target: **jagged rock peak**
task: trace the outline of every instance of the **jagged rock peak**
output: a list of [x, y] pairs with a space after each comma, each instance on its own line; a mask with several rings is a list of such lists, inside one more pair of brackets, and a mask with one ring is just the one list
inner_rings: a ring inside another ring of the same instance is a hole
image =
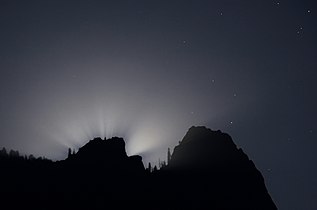
[[209, 141], [209, 143], [213, 142], [214, 143], [228, 144], [226, 145], [229, 146], [236, 148], [236, 146], [231, 137], [226, 133], [221, 132], [220, 130], [214, 131], [204, 126], [192, 126], [187, 132], [186, 134], [180, 143], [180, 145], [185, 144], [189, 142], [195, 141], [195, 143], [200, 142]]
[[189, 165], [189, 167], [198, 166], [207, 166], [211, 164], [222, 164], [230, 162], [236, 162], [241, 159], [248, 160], [247, 156], [245, 156], [243, 152], [237, 149], [237, 147], [229, 135], [220, 131], [221, 130], [214, 131], [204, 126], [192, 126], [188, 131], [178, 146], [175, 147], [171, 158], [171, 165], [178, 166], [183, 165]]
[[91, 140], [86, 144], [82, 147], [78, 149], [80, 150], [84, 149], [83, 148], [95, 146], [108, 146], [117, 145], [118, 147], [125, 148], [125, 142], [123, 138], [119, 137], [113, 137], [109, 139], [103, 138], [105, 139], [99, 138], [101, 137], [97, 137], [92, 140]]
[[71, 159], [76, 160], [76, 159], [80, 159], [82, 161], [107, 161], [119, 159], [126, 158], [128, 157], [126, 153], [125, 146], [125, 142], [123, 138], [117, 137], [113, 137], [109, 139], [103, 139], [99, 137], [92, 140], [91, 140], [86, 144], [80, 148], [76, 154], [71, 156]]

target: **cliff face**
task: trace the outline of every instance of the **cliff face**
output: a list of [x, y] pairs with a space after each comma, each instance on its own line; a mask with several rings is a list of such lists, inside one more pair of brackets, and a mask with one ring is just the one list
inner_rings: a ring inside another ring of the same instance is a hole
[[128, 157], [125, 150], [125, 143], [123, 139], [123, 138], [114, 137], [110, 139], [106, 139], [102, 140], [101, 138], [96, 138], [90, 141], [82, 147], [80, 148], [76, 154], [72, 155], [70, 159], [80, 162], [90, 163], [103, 162], [115, 162], [124, 160]]
[[110, 139], [106, 139], [96, 138], [90, 141], [79, 149], [77, 153], [70, 154], [66, 160], [67, 161], [72, 163], [91, 164], [110, 164], [118, 161], [118, 164], [122, 164], [121, 162], [127, 161], [128, 157], [126, 153], [125, 147], [125, 143], [123, 139], [124, 138], [114, 137]]
[[236, 146], [233, 142], [230, 136], [220, 131], [212, 131], [204, 127], [191, 127], [182, 140], [179, 145], [175, 146], [170, 162], [170, 166], [179, 168], [180, 167], [184, 169], [189, 168], [199, 168], [206, 169], [212, 166], [226, 166], [237, 163], [241, 161], [246, 161], [248, 160], [247, 156], [243, 155], [243, 152], [238, 150]]
[[110, 176], [120, 175], [121, 176], [126, 175], [141, 174], [145, 172], [145, 169], [142, 162], [142, 157], [137, 155], [133, 156], [127, 156], [125, 148], [125, 143], [123, 138], [114, 137], [110, 139], [106, 139], [96, 138], [90, 141], [78, 150], [77, 154], [71, 154], [66, 160], [61, 162], [61, 164], [64, 164], [74, 169], [83, 170], [89, 170], [101, 174], [105, 177]]
[[176, 194], [181, 194], [184, 200], [195, 200], [202, 205], [208, 206], [212, 209], [222, 208], [229, 209], [276, 209], [276, 207], [267, 191], [262, 175], [256, 168], [254, 164], [241, 149], [238, 149], [229, 135], [218, 131], [212, 131], [204, 127], [191, 127], [179, 145], [175, 147], [169, 165], [165, 168], [166, 173], [172, 174], [170, 179], [173, 184]]

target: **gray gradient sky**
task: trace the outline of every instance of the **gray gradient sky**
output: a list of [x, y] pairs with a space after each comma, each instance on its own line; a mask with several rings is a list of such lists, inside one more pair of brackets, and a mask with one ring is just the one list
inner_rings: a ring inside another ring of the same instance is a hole
[[167, 146], [173, 148], [192, 125], [205, 125], [215, 130], [219, 129], [230, 134], [238, 146], [242, 148], [255, 163], [264, 176], [269, 192], [280, 209], [317, 209], [317, 157], [316, 153], [317, 145], [316, 111], [317, 103], [317, 38], [317, 2], [312, 0], [276, 1], [266, 0], [178, 1], [28, 1], [0, 0], [0, 7], [0, 124], [0, 147], [18, 150], [22, 153], [58, 159], [65, 158], [68, 147], [77, 148], [96, 136], [109, 137], [116, 135], [124, 137], [127, 143], [127, 151], [129, 155], [137, 154], [142, 155], [145, 162], [166, 159]]

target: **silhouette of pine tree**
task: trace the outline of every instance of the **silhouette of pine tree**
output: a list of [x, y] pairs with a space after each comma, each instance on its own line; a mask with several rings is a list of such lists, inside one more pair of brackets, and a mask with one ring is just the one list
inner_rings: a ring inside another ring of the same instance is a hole
[[32, 161], [36, 159], [34, 156], [35, 155], [30, 154], [28, 158], [28, 160]]
[[19, 156], [19, 152], [18, 151], [10, 150], [9, 155], [9, 157], [14, 158], [18, 158]]
[[0, 152], [0, 156], [3, 157], [7, 157], [8, 155], [6, 150], [4, 146]]
[[168, 148], [167, 157], [167, 164], [169, 164], [171, 159], [171, 155], [170, 148]]
[[71, 148], [68, 148], [68, 158], [70, 158], [72, 154]]
[[149, 161], [148, 167], [148, 171], [151, 172], [152, 171], [152, 167], [150, 162]]

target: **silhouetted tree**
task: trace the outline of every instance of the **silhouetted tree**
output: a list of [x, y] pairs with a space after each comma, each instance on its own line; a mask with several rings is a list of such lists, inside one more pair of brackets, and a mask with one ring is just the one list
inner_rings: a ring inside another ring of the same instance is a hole
[[20, 157], [19, 156], [19, 152], [18, 151], [10, 150], [9, 155], [9, 157], [14, 158]]
[[168, 148], [167, 159], [167, 164], [169, 164], [171, 159], [171, 155], [170, 148]]
[[162, 161], [161, 164], [161, 168], [164, 168], [166, 165], [166, 161]]
[[68, 158], [70, 158], [72, 154], [71, 148], [68, 148]]
[[153, 172], [156, 172], [157, 170], [157, 166], [155, 165], [153, 169]]
[[159, 158], [159, 167], [158, 168], [160, 169], [165, 167], [166, 165], [166, 161], [161, 161]]
[[148, 167], [148, 171], [151, 172], [152, 171], [152, 167], [150, 162], [149, 161]]
[[35, 159], [34, 155], [31, 154], [31, 156], [30, 154], [28, 159], [32, 161], [32, 160], [36, 160]]
[[0, 152], [0, 156], [5, 157], [9, 156], [8, 155], [6, 149], [5, 150], [4, 146]]

